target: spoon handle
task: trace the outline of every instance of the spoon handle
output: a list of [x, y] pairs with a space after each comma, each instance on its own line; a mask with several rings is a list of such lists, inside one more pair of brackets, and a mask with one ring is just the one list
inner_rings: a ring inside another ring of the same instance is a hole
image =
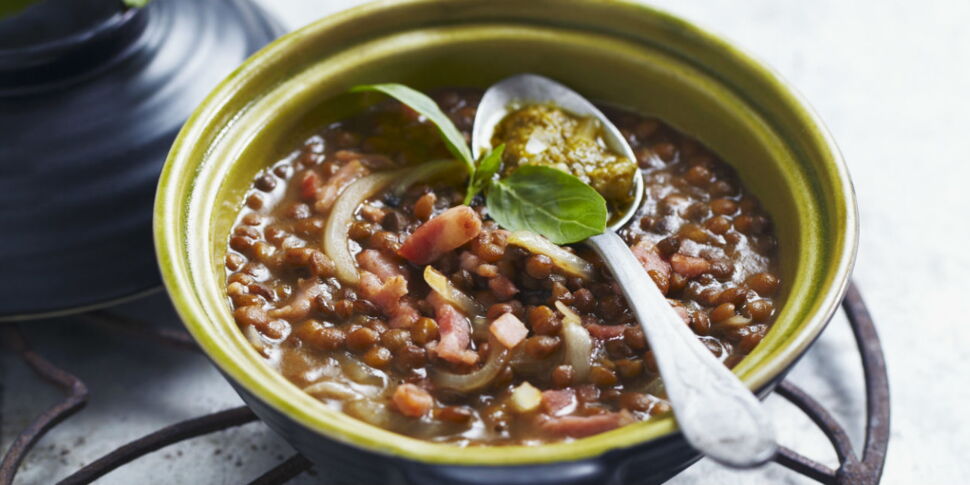
[[736, 467], [751, 467], [759, 465], [772, 458], [777, 449], [772, 426], [760, 402], [731, 371], [706, 348], [673, 309], [626, 244], [614, 231], [609, 231], [590, 238], [586, 241], [603, 259], [622, 289], [650, 344], [672, 408], [681, 431], [691, 445], [705, 455], [723, 464]]

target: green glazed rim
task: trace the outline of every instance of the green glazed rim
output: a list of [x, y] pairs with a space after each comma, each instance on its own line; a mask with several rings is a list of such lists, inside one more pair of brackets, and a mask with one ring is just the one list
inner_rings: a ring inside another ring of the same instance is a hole
[[[155, 204], [154, 235], [162, 277], [175, 307], [193, 337], [227, 377], [278, 412], [320, 435], [370, 451], [428, 463], [468, 465], [523, 465], [593, 458], [611, 450], [642, 444], [676, 432], [672, 417], [654, 419], [572, 442], [533, 446], [458, 447], [415, 439], [378, 428], [326, 407], [266, 365], [235, 326], [226, 299], [222, 264], [229, 226], [241, 203], [242, 193], [257, 170], [288, 150], [305, 134], [294, 119], [311, 124], [322, 110], [306, 108], [322, 98], [339, 100], [327, 105], [332, 114], [360, 107], [339, 94], [356, 82], [408, 81], [419, 87], [431, 86], [426, 74], [373, 68], [393, 65], [395, 57], [434, 55], [452, 49], [473, 49], [485, 39], [497, 49], [528, 41], [539, 52], [570, 48], [594, 64], [601, 58], [604, 66], [633, 66], [657, 78], [656, 89], [681, 89], [700, 97], [681, 99], [623, 93], [640, 104], [671, 115], [663, 119], [699, 138], [738, 169], [745, 184], [762, 199], [778, 226], [786, 294], [774, 326], [759, 346], [734, 369], [751, 390], [765, 390], [804, 353], [832, 316], [844, 294], [855, 257], [858, 235], [855, 197], [846, 167], [831, 137], [808, 106], [772, 72], [716, 36], [674, 16], [637, 3], [601, 0], [452, 0], [399, 0], [370, 3], [326, 18], [283, 37], [258, 52], [221, 83], [196, 110], [177, 137], [161, 175]], [[593, 98], [609, 100], [611, 87], [625, 72], [597, 77], [560, 64], [543, 67]], [[486, 66], [448, 78], [487, 85], [501, 77]], [[686, 103], [696, 106], [675, 110], [670, 103]], [[313, 49], [330, 49], [324, 57]]]

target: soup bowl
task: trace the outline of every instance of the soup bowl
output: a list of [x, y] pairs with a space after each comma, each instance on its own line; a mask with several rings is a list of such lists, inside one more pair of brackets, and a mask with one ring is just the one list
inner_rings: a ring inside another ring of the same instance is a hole
[[187, 122], [173, 146], [159, 182], [154, 223], [157, 256], [166, 287], [189, 332], [257, 415], [335, 480], [351, 483], [660, 483], [700, 457], [679, 434], [673, 417], [660, 417], [571, 442], [529, 446], [457, 446], [418, 440], [375, 427], [333, 410], [302, 391], [264, 363], [234, 323], [226, 295], [224, 262], [229, 232], [255, 174], [296, 147], [317, 128], [363, 109], [361, 97], [345, 93], [359, 83], [400, 82], [422, 89], [450, 86], [484, 87], [512, 74], [529, 71], [557, 79], [596, 101], [655, 116], [703, 142], [729, 164], [772, 216], [779, 245], [784, 302], [768, 335], [734, 370], [752, 391], [765, 397], [824, 329], [846, 289], [857, 245], [857, 213], [851, 182], [834, 143], [812, 111], [778, 76], [719, 38], [676, 17], [636, 3], [584, 0], [458, 0], [402, 0], [370, 4], [327, 17], [277, 40], [244, 63], [210, 94]]

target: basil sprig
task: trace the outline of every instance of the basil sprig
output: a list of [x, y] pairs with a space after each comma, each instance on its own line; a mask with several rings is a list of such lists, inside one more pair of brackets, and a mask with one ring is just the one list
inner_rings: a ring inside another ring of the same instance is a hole
[[558, 169], [546, 166], [525, 165], [520, 167], [508, 177], [491, 183], [486, 200], [489, 214], [502, 226], [512, 230], [526, 230], [540, 234], [556, 244], [566, 244], [576, 242], [605, 231], [608, 214], [606, 200], [594, 189], [574, 176]]
[[469, 204], [477, 193], [486, 190], [486, 203], [490, 216], [508, 230], [527, 230], [540, 234], [556, 244], [571, 244], [605, 231], [608, 216], [605, 199], [593, 188], [571, 174], [551, 167], [530, 165], [521, 166], [505, 179], [497, 179], [493, 176], [499, 171], [505, 144], [499, 145], [483, 155], [476, 164], [462, 134], [431, 98], [420, 92], [404, 85], [393, 83], [354, 86], [350, 92], [376, 91], [389, 95], [418, 112], [436, 126], [448, 150], [466, 166], [469, 176], [464, 204]]
[[504, 152], [505, 145], [501, 144], [491, 150], [483, 156], [479, 162], [475, 171], [471, 176], [469, 182], [469, 186], [464, 201], [466, 205], [470, 204], [475, 195], [485, 189], [493, 181], [494, 175], [500, 170], [502, 155]]

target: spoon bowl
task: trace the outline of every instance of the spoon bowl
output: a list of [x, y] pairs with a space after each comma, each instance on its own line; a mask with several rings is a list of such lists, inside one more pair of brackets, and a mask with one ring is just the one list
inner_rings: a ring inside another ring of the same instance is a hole
[[[631, 160], [636, 160], [635, 154], [619, 130], [598, 108], [585, 98], [569, 88], [544, 77], [533, 74], [520, 74], [505, 79], [491, 86], [483, 96], [478, 108], [472, 131], [472, 147], [473, 158], [477, 159], [491, 148], [491, 141], [495, 128], [509, 112], [519, 107], [533, 105], [554, 105], [574, 114], [594, 118], [600, 121], [603, 133], [603, 139], [609, 149]], [[621, 214], [615, 214], [611, 219], [609, 230], [616, 231], [628, 223], [642, 203], [643, 193], [643, 180], [641, 176], [636, 176], [633, 187], [634, 197]]]
[[[634, 183], [634, 199], [622, 214], [613, 215], [613, 222], [604, 233], [590, 237], [585, 242], [599, 254], [616, 279], [650, 343], [678, 425], [688, 442], [701, 453], [723, 464], [741, 468], [758, 466], [771, 459], [777, 450], [773, 429], [760, 402], [733, 373], [707, 350], [673, 309], [627, 245], [615, 232], [633, 217], [643, 200], [644, 182], [638, 171]], [[520, 74], [505, 79], [491, 86], [483, 96], [478, 108], [472, 132], [472, 151], [475, 159], [490, 149], [495, 126], [512, 110], [529, 105], [552, 105], [578, 116], [595, 117], [601, 124], [604, 142], [614, 152], [636, 160], [632, 149], [614, 124], [598, 109], [580, 94], [550, 79], [533, 74]]]

